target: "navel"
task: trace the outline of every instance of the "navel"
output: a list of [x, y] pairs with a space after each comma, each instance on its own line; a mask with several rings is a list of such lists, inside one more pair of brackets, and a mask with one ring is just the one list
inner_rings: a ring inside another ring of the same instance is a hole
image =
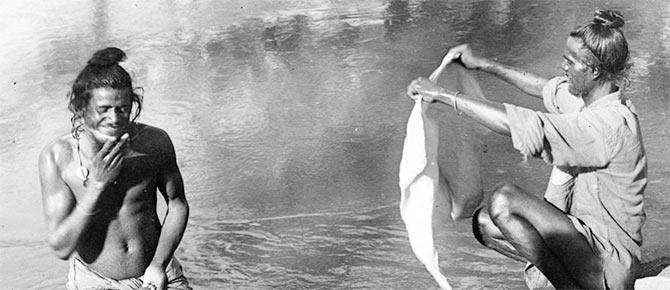
[[121, 248], [124, 253], [128, 253], [129, 251], [129, 247], [128, 243], [124, 241], [125, 242], [121, 242]]

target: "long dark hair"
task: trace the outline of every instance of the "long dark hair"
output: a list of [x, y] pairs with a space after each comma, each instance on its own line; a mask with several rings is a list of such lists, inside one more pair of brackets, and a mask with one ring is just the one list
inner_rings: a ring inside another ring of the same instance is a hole
[[68, 108], [73, 114], [71, 118], [73, 137], [78, 138], [82, 123], [80, 121], [89, 103], [92, 96], [91, 91], [98, 88], [127, 89], [131, 92], [131, 100], [135, 105], [134, 114], [131, 120], [133, 123], [139, 116], [142, 109], [142, 95], [137, 93], [137, 91], [141, 92], [142, 88], [133, 88], [131, 78], [127, 71], [118, 64], [125, 59], [126, 55], [121, 49], [113, 47], [109, 47], [95, 52], [94, 54], [79, 74], [72, 85], [72, 89], [68, 94], [69, 103]]
[[630, 61], [628, 45], [621, 29], [624, 24], [623, 16], [619, 11], [599, 9], [595, 11], [593, 22], [579, 27], [578, 27], [570, 33], [570, 36], [580, 39], [585, 47], [591, 54], [587, 61], [592, 68], [597, 68], [600, 72], [599, 78], [604, 81], [612, 81], [618, 86], [623, 87], [629, 83], [628, 76], [628, 71], [631, 66]]

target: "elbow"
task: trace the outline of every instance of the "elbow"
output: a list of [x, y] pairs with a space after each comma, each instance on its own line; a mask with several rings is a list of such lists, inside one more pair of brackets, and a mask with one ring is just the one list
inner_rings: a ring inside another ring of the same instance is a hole
[[58, 251], [58, 249], [55, 253], [56, 257], [60, 259], [61, 260], [68, 260], [70, 257], [72, 253], [72, 251], [68, 251], [62, 250]]
[[453, 221], [461, 221], [473, 217], [474, 213], [478, 209], [484, 194], [483, 191], [478, 191], [475, 195], [471, 195], [465, 200], [462, 199], [452, 205], [452, 208], [450, 216]]
[[61, 241], [54, 235], [49, 235], [47, 239], [48, 244], [54, 252], [57, 257], [62, 260], [68, 260], [71, 255], [73, 251], [71, 248], [63, 246]]
[[453, 221], [461, 221], [466, 219], [472, 217], [472, 215], [465, 214], [462, 212], [458, 213], [452, 212], [451, 217]]
[[186, 199], [184, 197], [179, 204], [179, 205], [181, 209], [186, 216], [188, 216], [190, 211], [190, 207]]
[[453, 221], [461, 221], [472, 217], [473, 216], [473, 212], [465, 210], [466, 209], [461, 208], [459, 209], [453, 209], [450, 216], [451, 217]]
[[189, 205], [186, 199], [184, 198], [179, 198], [181, 199], [176, 199], [170, 202], [168, 206], [168, 210], [169, 212], [173, 212], [186, 218], [188, 218], [190, 209]]
[[190, 212], [190, 207], [188, 203], [185, 199], [182, 206], [182, 208], [183, 214], [185, 219], [188, 219]]

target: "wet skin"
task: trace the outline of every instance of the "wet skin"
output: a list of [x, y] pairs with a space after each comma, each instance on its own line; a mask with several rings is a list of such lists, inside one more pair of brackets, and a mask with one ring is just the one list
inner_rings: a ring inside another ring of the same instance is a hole
[[[184, 196], [182, 179], [176, 163], [174, 149], [169, 137], [163, 130], [143, 124], [131, 123], [129, 119], [132, 105], [129, 91], [106, 88], [92, 90], [92, 98], [82, 114], [83, 130], [80, 134], [79, 143], [82, 165], [91, 171], [85, 183], [81, 178], [77, 148], [77, 140], [70, 134], [64, 135], [45, 148], [40, 158], [40, 172], [48, 230], [49, 242], [59, 256], [64, 259], [75, 253], [94, 270], [110, 278], [121, 279], [143, 276], [147, 267], [154, 263], [165, 267], [182, 236], [188, 214], [188, 206]], [[167, 202], [169, 213], [165, 225], [170, 227], [169, 233], [161, 233], [162, 227], [156, 211], [156, 194], [160, 191]]]

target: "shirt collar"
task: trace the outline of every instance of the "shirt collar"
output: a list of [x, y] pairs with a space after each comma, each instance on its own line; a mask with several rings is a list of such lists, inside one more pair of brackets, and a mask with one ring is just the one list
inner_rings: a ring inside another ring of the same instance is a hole
[[609, 94], [600, 98], [589, 105], [582, 108], [584, 108], [593, 109], [605, 107], [618, 104], [622, 104], [627, 105], [628, 101], [623, 97], [621, 93], [621, 89], [617, 89], [616, 91]]

